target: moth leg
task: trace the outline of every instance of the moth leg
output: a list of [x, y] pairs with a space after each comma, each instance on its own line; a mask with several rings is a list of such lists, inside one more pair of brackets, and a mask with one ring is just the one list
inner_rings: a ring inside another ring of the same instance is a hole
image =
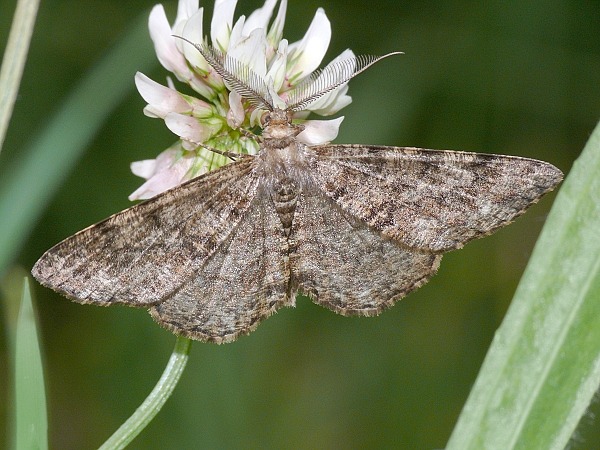
[[241, 134], [247, 138], [251, 139], [259, 143], [262, 141], [261, 137], [247, 130], [242, 128], [238, 128], [238, 132], [239, 130]]

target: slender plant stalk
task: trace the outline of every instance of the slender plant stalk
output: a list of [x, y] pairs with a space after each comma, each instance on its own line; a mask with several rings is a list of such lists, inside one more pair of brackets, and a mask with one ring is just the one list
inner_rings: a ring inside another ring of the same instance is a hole
[[28, 52], [39, 5], [39, 0], [19, 0], [17, 5], [0, 71], [0, 152], [2, 148], [19, 88]]
[[104, 450], [122, 449], [132, 441], [149, 423], [160, 410], [173, 391], [178, 382], [187, 362], [190, 347], [192, 340], [179, 336], [178, 335], [173, 352], [165, 369], [160, 379], [155, 387], [145, 400], [135, 412], [99, 449]]

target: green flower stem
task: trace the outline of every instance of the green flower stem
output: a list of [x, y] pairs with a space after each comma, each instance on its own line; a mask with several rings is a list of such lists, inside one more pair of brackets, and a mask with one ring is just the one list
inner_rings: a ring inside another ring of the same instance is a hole
[[99, 449], [104, 450], [122, 449], [132, 441], [148, 424], [160, 410], [173, 391], [178, 382], [187, 362], [190, 346], [192, 341], [184, 337], [178, 336], [176, 342], [174, 349], [166, 368], [157, 384], [150, 394], [135, 412]]
[[2, 147], [19, 88], [27, 56], [39, 5], [39, 0], [19, 0], [17, 5], [0, 71], [0, 151]]

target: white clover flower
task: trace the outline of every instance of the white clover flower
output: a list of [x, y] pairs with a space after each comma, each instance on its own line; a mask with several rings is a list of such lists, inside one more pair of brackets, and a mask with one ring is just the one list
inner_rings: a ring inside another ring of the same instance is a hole
[[[281, 0], [277, 14], [269, 27], [277, 0], [266, 0], [263, 6], [246, 17], [242, 16], [234, 23], [233, 18], [237, 0], [216, 0], [210, 30], [210, 42], [203, 32], [203, 8], [199, 8], [199, 0], [179, 0], [177, 16], [174, 25], [170, 26], [162, 5], [156, 5], [149, 16], [149, 29], [159, 61], [180, 81], [190, 86], [203, 100], [178, 92], [169, 78], [167, 87], [153, 81], [141, 73], [136, 74], [135, 80], [139, 93], [148, 103], [143, 112], [149, 117], [162, 118], [169, 129], [178, 136], [179, 140], [155, 159], [132, 163], [132, 172], [148, 180], [130, 196], [130, 200], [147, 199], [200, 174], [227, 163], [229, 158], [208, 149], [202, 145], [225, 152], [257, 154], [259, 144], [248, 135], [260, 125], [260, 117], [264, 112], [255, 104], [246, 100], [229, 86], [191, 43], [210, 46], [243, 69], [251, 71], [265, 83], [274, 106], [283, 108], [306, 79], [320, 80], [313, 73], [321, 63], [331, 40], [331, 27], [323, 9], [319, 8], [306, 34], [300, 41], [290, 44], [282, 38], [287, 0]], [[294, 120], [303, 123], [305, 129], [297, 138], [305, 144], [314, 145], [332, 141], [337, 135], [343, 117], [332, 120], [304, 120], [311, 111], [323, 116], [334, 114], [351, 102], [346, 81], [330, 91], [319, 96], [317, 100], [294, 110]], [[355, 59], [352, 51], [346, 50], [332, 62]], [[320, 75], [327, 76], [327, 67]]]

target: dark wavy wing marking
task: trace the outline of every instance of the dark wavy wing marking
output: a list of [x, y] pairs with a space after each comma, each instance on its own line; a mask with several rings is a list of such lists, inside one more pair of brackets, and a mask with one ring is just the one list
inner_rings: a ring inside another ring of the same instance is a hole
[[220, 343], [233, 341], [241, 334], [246, 334], [253, 330], [260, 322], [285, 304], [293, 304], [296, 292], [291, 290], [287, 243], [281, 224], [269, 195], [262, 188], [259, 192], [233, 232], [197, 270], [193, 278], [163, 302], [153, 307], [150, 313], [159, 324], [177, 333], [195, 339]]
[[32, 273], [42, 284], [55, 290], [78, 302], [104, 305], [118, 303], [140, 306], [150, 305], [161, 301], [188, 280], [229, 235], [250, 205], [256, 193], [258, 181], [253, 172], [254, 158], [246, 158], [206, 174], [108, 218], [64, 240], [46, 252], [34, 266]]
[[346, 211], [364, 221], [370, 226], [412, 248], [443, 252], [460, 247], [470, 240], [489, 234], [512, 221], [543, 195], [553, 189], [562, 180], [562, 173], [552, 165], [541, 161], [517, 157], [409, 148], [351, 145], [328, 145], [308, 148], [316, 153], [310, 159], [312, 174], [320, 189]]
[[369, 228], [365, 223], [353, 218], [331, 200], [316, 189], [306, 189], [297, 206], [291, 238], [296, 252], [291, 254], [292, 275], [302, 291], [311, 297], [315, 302], [343, 315], [374, 315], [391, 306], [398, 300], [426, 282], [437, 270], [441, 256], [430, 253], [402, 248], [390, 239], [382, 237], [380, 233]]

